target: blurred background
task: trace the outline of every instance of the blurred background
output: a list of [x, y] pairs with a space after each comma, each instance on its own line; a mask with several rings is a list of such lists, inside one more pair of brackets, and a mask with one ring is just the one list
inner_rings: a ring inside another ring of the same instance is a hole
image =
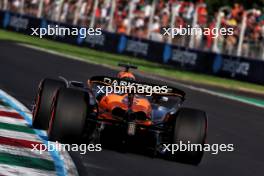
[[[0, 0], [0, 9], [33, 16], [41, 18], [43, 17], [50, 20], [70, 24], [87, 27], [99, 27], [106, 31], [129, 35], [135, 37], [167, 43], [171, 43], [175, 45], [205, 51], [211, 51], [230, 55], [239, 56], [260, 60], [264, 60], [264, 15], [263, 10], [264, 0], [239, 0], [235, 1], [223, 0], [219, 1], [213, 0], [194, 0], [192, 1], [164, 0], [87, 0]], [[173, 28], [181, 26], [185, 27], [189, 26], [199, 26], [203, 28], [219, 28], [226, 27], [234, 29], [234, 35], [214, 37], [212, 35], [204, 36], [195, 35], [191, 36], [177, 36], [173, 39], [170, 37], [162, 35], [164, 27], [169, 28]]]

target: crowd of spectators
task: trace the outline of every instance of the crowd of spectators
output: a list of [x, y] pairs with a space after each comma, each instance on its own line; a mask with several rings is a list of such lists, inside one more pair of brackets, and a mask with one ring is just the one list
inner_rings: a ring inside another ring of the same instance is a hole
[[[91, 0], [8, 0], [8, 4], [7, 8], [12, 11], [29, 14], [35, 16], [39, 15], [39, 3], [43, 1], [42, 17], [67, 23], [89, 27], [99, 27], [112, 32], [122, 33], [141, 38], [153, 40], [161, 42], [171, 42], [176, 45], [190, 47], [191, 36], [177, 36], [171, 41], [168, 36], [164, 36], [162, 29], [164, 28], [193, 25], [195, 14], [197, 18], [196, 23], [199, 27], [215, 28], [219, 11], [214, 12], [214, 14], [208, 14], [208, 10], [203, 0], [198, 0], [194, 3], [176, 0]], [[233, 7], [227, 8], [222, 11], [223, 15], [220, 23], [220, 27], [233, 28], [235, 34], [226, 36], [218, 36], [216, 44], [218, 51], [232, 55], [236, 55], [241, 31], [241, 25], [243, 20], [243, 16], [248, 9], [241, 4], [234, 4]], [[244, 39], [242, 45], [242, 56], [254, 58], [264, 59], [264, 15], [259, 11], [254, 11], [247, 14], [246, 27]], [[215, 40], [212, 35], [202, 36], [194, 36], [194, 48], [202, 50], [212, 51]], [[4, 6], [2, 0], [1, 9]], [[176, 17], [172, 21], [172, 16]], [[114, 11], [111, 10], [114, 5]]]

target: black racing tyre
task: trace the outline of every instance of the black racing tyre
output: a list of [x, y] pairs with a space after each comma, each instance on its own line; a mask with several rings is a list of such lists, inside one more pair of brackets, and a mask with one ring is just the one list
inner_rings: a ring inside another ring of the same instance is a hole
[[80, 90], [69, 88], [61, 88], [57, 93], [52, 106], [51, 119], [49, 125], [48, 134], [49, 140], [54, 141], [58, 141], [63, 143], [66, 142], [70, 143], [75, 142], [79, 142], [82, 136], [84, 129], [87, 115], [89, 112], [89, 94]]
[[[174, 123], [174, 127], [172, 139], [172, 143], [175, 144], [180, 144], [180, 140], [183, 144], [197, 144], [203, 148], [206, 139], [207, 131], [207, 117], [205, 112], [204, 111], [188, 108], [181, 108], [178, 112]], [[203, 150], [197, 150], [199, 151], [192, 150], [194, 151], [177, 151], [176, 154], [172, 155], [171, 154], [172, 158], [178, 161], [195, 165], [197, 165], [200, 163], [203, 156]]]
[[56, 91], [62, 87], [66, 87], [66, 83], [61, 80], [47, 79], [45, 79], [40, 82], [37, 95], [35, 98], [35, 106], [33, 110], [33, 120], [32, 124], [34, 128], [45, 130], [47, 130], [49, 125], [50, 116], [50, 112], [53, 99], [56, 93]]

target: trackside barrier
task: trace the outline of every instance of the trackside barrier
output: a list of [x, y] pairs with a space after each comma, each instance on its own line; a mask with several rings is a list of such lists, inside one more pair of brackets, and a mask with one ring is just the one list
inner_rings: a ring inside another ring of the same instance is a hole
[[[113, 53], [120, 54], [142, 58], [147, 60], [172, 66], [178, 69], [222, 77], [260, 84], [264, 85], [264, 61], [249, 58], [245, 58], [220, 54], [216, 54], [211, 52], [199, 51], [171, 45], [132, 37], [103, 31], [101, 35], [89, 35], [85, 38], [80, 37], [80, 35], [70, 36], [44, 36], [45, 38], [75, 45], [91, 48], [102, 51]], [[40, 19], [33, 17], [18, 14], [6, 11], [0, 11], [0, 28], [21, 33], [28, 35], [33, 34], [31, 28], [47, 28], [48, 25], [53, 26], [57, 25], [61, 27], [65, 27], [70, 28], [74, 27], [80, 29], [80, 27], [56, 22], [44, 19]]]

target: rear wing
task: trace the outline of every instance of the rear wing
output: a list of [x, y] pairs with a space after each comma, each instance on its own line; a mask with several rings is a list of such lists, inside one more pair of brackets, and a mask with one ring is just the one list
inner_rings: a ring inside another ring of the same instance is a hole
[[116, 78], [105, 76], [93, 76], [89, 81], [89, 85], [96, 84], [103, 86], [115, 87], [119, 88], [123, 88], [123, 91], [129, 91], [124, 93], [130, 93], [146, 95], [153, 96], [176, 96], [182, 99], [183, 101], [185, 98], [185, 92], [177, 88], [164, 85], [153, 84], [149, 83], [134, 81], [127, 80]]
[[134, 65], [122, 63], [119, 63], [118, 66], [126, 68], [125, 69], [125, 71], [129, 71], [129, 69], [137, 69], [138, 67]]

